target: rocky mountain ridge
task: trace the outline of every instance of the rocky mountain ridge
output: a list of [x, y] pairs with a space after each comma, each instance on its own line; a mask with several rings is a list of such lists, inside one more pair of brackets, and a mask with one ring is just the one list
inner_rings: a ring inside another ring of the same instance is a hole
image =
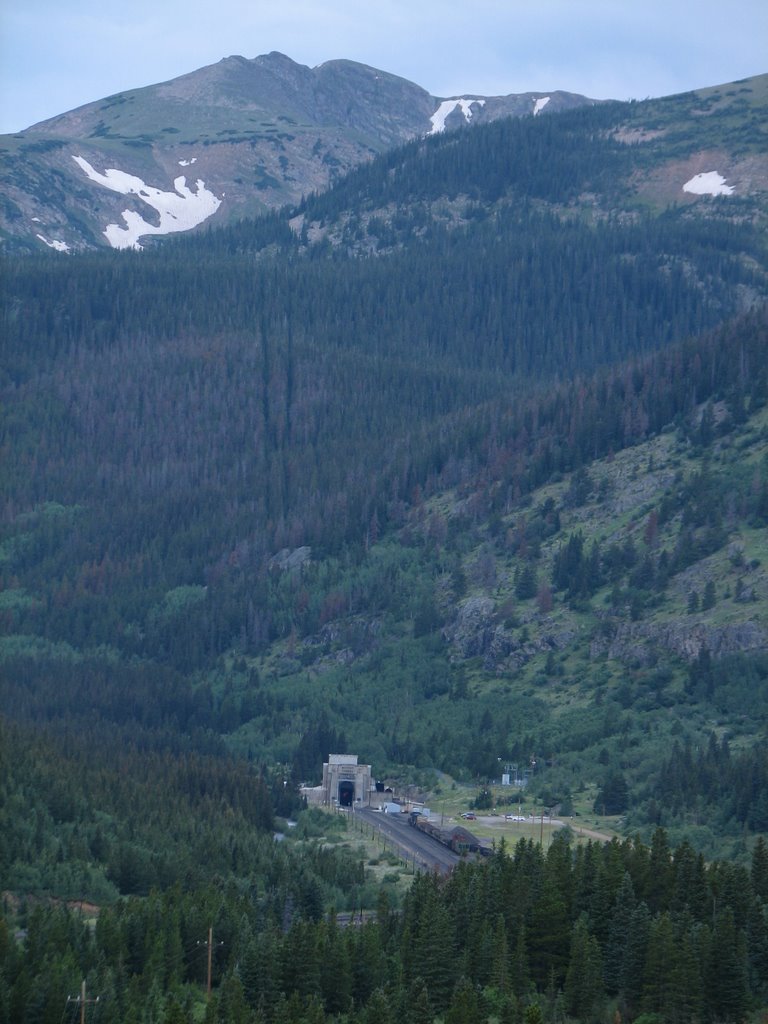
[[142, 237], [189, 229], [202, 223], [225, 223], [299, 201], [304, 195], [324, 190], [341, 175], [376, 154], [415, 137], [505, 117], [555, 112], [592, 102], [586, 97], [561, 91], [484, 97], [471, 94], [451, 99], [436, 97], [410, 81], [352, 61], [335, 59], [311, 69], [276, 51], [251, 60], [236, 55], [168, 82], [124, 92], [81, 107], [0, 139], [0, 171], [4, 193], [0, 216], [0, 235], [6, 248], [76, 251], [108, 245], [119, 248], [140, 247]]
[[[643, 102], [607, 103], [564, 114], [546, 126], [556, 125], [556, 144], [544, 151], [542, 126], [527, 119], [496, 122], [483, 128], [481, 156], [457, 173], [456, 155], [444, 141], [426, 138], [352, 171], [338, 186], [304, 200], [291, 224], [309, 244], [325, 243], [361, 255], [390, 252], [430, 229], [462, 229], [483, 219], [504, 218], [511, 207], [528, 202], [567, 221], [575, 216], [593, 225], [619, 218], [624, 224], [662, 215], [732, 223], [736, 231], [747, 223], [762, 231], [768, 216], [768, 162], [765, 158], [768, 103], [768, 74], [733, 83]], [[749, 308], [756, 295], [744, 293], [744, 308]]]

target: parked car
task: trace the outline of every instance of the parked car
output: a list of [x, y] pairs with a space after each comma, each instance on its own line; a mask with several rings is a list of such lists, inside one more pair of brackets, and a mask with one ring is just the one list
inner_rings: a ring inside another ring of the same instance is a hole
[[462, 818], [466, 820], [476, 820], [477, 815], [473, 812], [465, 812], [461, 814]]
[[505, 820], [512, 821], [520, 822], [524, 822], [528, 819], [523, 815], [509, 814], [505, 814]]

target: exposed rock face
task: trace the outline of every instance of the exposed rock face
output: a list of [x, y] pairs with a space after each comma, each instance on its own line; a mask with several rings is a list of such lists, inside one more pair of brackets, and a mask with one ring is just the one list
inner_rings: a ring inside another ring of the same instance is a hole
[[454, 622], [444, 630], [444, 637], [453, 647], [457, 655], [463, 659], [486, 654], [492, 644], [496, 631], [493, 621], [495, 603], [490, 598], [477, 596], [466, 600], [459, 606], [457, 616]]
[[612, 636], [593, 640], [590, 651], [594, 657], [604, 654], [622, 661], [648, 664], [654, 656], [654, 648], [661, 648], [688, 661], [694, 661], [705, 648], [714, 658], [739, 653], [755, 653], [768, 651], [768, 629], [753, 620], [721, 626], [714, 626], [704, 623], [691, 622], [685, 619], [677, 619], [663, 624], [638, 622], [620, 624]]
[[528, 639], [513, 635], [508, 629], [494, 621], [495, 604], [489, 597], [473, 596], [460, 605], [455, 620], [443, 630], [444, 639], [452, 646], [455, 656], [460, 659], [482, 657], [485, 670], [500, 673], [513, 672], [521, 668], [536, 655], [566, 648], [573, 640], [576, 632], [568, 626], [551, 624], [545, 619], [540, 624], [538, 636]]
[[287, 548], [281, 550], [270, 559], [268, 566], [270, 570], [277, 570], [285, 572], [297, 572], [311, 560], [311, 548], [307, 546], [302, 546], [292, 550]]
[[[168, 82], [115, 95], [52, 118], [15, 135], [0, 137], [0, 170], [4, 195], [0, 210], [0, 239], [23, 249], [72, 251], [110, 244], [104, 229], [145, 211], [139, 197], [157, 190], [177, 202], [178, 178], [185, 178], [180, 190], [204, 187], [220, 202], [207, 221], [222, 223], [297, 202], [309, 192], [325, 190], [336, 178], [383, 150], [434, 130], [433, 117], [443, 102], [412, 82], [359, 63], [338, 59], [310, 69], [275, 51], [250, 60], [237, 55]], [[539, 93], [463, 101], [444, 120], [443, 128], [492, 120], [499, 117], [534, 113]], [[134, 195], [118, 195], [88, 177], [72, 158], [79, 157], [103, 176], [108, 170], [141, 180]], [[574, 94], [553, 91], [545, 108], [547, 113], [592, 102]]]

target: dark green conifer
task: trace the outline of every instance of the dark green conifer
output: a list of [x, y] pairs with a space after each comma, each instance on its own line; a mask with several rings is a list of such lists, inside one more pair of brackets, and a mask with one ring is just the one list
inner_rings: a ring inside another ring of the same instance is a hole
[[569, 962], [564, 989], [565, 1001], [568, 1012], [578, 1019], [588, 1019], [603, 991], [602, 958], [599, 945], [596, 939], [589, 931], [586, 915], [582, 914], [574, 927], [571, 945]]
[[732, 909], [728, 907], [716, 914], [708, 958], [704, 972], [704, 994], [707, 1011], [711, 1019], [735, 1022], [742, 1021], [748, 1004], [748, 963], [745, 936], [737, 927]]
[[757, 837], [752, 853], [750, 877], [752, 890], [762, 901], [764, 905], [768, 906], [768, 843], [763, 835]]
[[457, 984], [451, 999], [450, 1005], [445, 1015], [445, 1024], [480, 1024], [482, 1017], [476, 987], [466, 977], [462, 977]]

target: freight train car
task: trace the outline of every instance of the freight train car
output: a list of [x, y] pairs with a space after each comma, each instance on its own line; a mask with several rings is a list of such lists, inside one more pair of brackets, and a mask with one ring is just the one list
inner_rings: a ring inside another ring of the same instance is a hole
[[409, 817], [409, 824], [458, 854], [474, 854], [487, 855], [490, 851], [482, 845], [479, 839], [463, 826], [459, 825], [448, 828], [443, 828], [417, 812], [412, 812]]

